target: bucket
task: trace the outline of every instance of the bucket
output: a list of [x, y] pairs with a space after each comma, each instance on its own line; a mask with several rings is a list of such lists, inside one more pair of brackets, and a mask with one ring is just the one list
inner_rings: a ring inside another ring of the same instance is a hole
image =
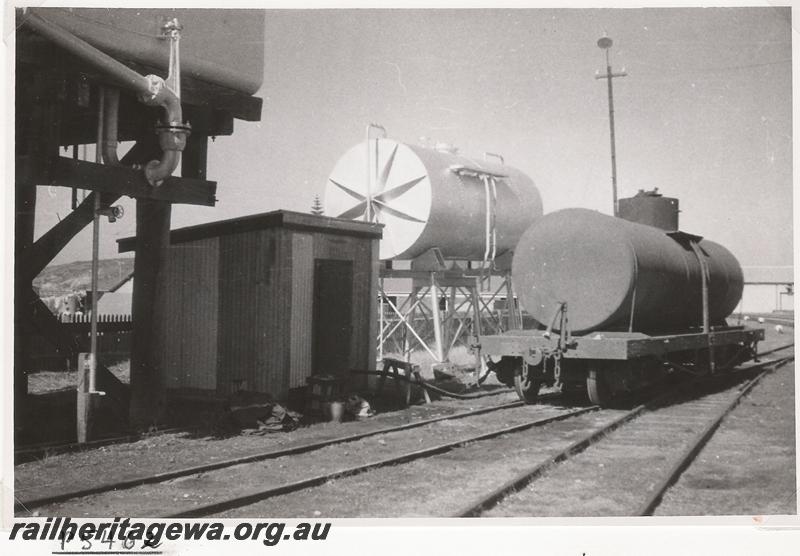
[[345, 408], [344, 403], [336, 401], [326, 404], [325, 411], [329, 421], [334, 422], [341, 422], [343, 418]]

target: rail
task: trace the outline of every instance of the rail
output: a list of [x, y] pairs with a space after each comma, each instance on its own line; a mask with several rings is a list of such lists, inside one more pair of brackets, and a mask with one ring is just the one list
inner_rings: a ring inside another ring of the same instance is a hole
[[[582, 452], [606, 436], [645, 413], [656, 409], [666, 404], [691, 386], [695, 386], [701, 382], [700, 378], [679, 384], [674, 388], [643, 404], [639, 405], [612, 422], [596, 429], [555, 455], [522, 472], [499, 487], [462, 508], [452, 517], [477, 517], [496, 506], [511, 494], [519, 491], [557, 465]], [[647, 499], [637, 515], [649, 515], [667, 488], [676, 480], [702, 447], [702, 443], [709, 439], [721, 421], [764, 375], [788, 361], [794, 357], [764, 362], [746, 368], [745, 372], [751, 372], [758, 368], [773, 366], [773, 368], [765, 370], [745, 385], [730, 404], [703, 431], [687, 451], [671, 469], [654, 494]]]
[[349, 468], [343, 469], [256, 492], [193, 508], [188, 510], [162, 516], [169, 519], [201, 517], [217, 514], [228, 510], [252, 504], [269, 498], [318, 486], [334, 479], [348, 477], [383, 467], [409, 462], [447, 452], [470, 443], [491, 439], [566, 419], [600, 409], [597, 405], [549, 417], [542, 418], [475, 436], [423, 449]]
[[377, 435], [408, 430], [443, 421], [459, 419], [480, 415], [496, 411], [523, 406], [522, 402], [518, 401], [419, 421], [392, 427], [386, 427], [327, 440], [320, 441], [279, 450], [274, 450], [228, 460], [139, 477], [112, 483], [108, 483], [48, 496], [15, 502], [15, 511], [29, 511], [38, 507], [107, 492], [124, 490], [147, 484], [152, 484], [238, 465], [315, 451], [330, 446], [355, 441]]

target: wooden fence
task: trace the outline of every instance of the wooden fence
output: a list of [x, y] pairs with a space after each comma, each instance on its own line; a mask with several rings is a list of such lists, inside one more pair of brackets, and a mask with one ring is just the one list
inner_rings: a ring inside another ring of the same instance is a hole
[[[109, 365], [130, 357], [133, 323], [131, 315], [104, 315], [98, 315], [98, 326], [97, 347], [100, 360]], [[56, 349], [54, 345], [44, 337], [40, 335], [35, 335], [29, 338], [31, 345], [31, 368], [27, 371], [66, 371], [75, 369], [76, 361], [71, 361]], [[61, 330], [74, 337], [80, 347], [80, 351], [89, 352], [90, 348], [91, 316], [86, 314], [68, 315], [64, 314], [59, 317]]]

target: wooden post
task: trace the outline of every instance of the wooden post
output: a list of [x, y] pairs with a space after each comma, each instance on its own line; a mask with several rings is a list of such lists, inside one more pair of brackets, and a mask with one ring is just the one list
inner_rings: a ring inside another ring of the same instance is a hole
[[[170, 240], [171, 203], [145, 199], [137, 199], [136, 214], [136, 234], [132, 312], [133, 325], [132, 329], [130, 373], [130, 426], [135, 429], [145, 429], [164, 422], [166, 415], [166, 386], [160, 362], [159, 351], [162, 344], [161, 312], [163, 308], [163, 266]], [[202, 131], [190, 136], [182, 160], [181, 173], [183, 177], [205, 177], [207, 137]]]
[[[379, 330], [382, 337], [383, 332], [384, 318], [383, 312], [384, 308], [383, 297], [383, 280], [380, 278], [380, 290], [379, 287], [380, 264], [379, 259], [379, 240], [372, 239], [369, 246], [372, 264], [369, 290], [372, 296], [369, 311], [369, 339], [378, 338]], [[367, 358], [366, 365], [368, 370], [375, 370], [377, 365], [378, 353], [378, 346], [375, 341], [370, 341], [368, 345]], [[368, 377], [365, 375], [359, 386], [364, 387], [368, 386]], [[381, 302], [378, 304], [374, 294], [377, 291], [381, 291], [380, 298]], [[383, 357], [383, 339], [381, 336], [380, 343], [380, 357]], [[376, 313], [376, 309], [380, 311], [380, 323]]]
[[162, 270], [170, 238], [171, 204], [160, 201], [138, 199], [136, 214], [136, 240], [132, 313], [133, 319], [133, 330], [130, 373], [131, 398], [130, 409], [131, 426], [140, 429], [163, 423], [166, 409], [164, 376], [160, 367], [159, 350], [162, 342], [161, 313], [163, 306]]
[[33, 276], [29, 276], [22, 272], [23, 264], [33, 245], [36, 199], [36, 183], [29, 179], [34, 169], [41, 165], [53, 147], [51, 140], [53, 133], [52, 127], [48, 128], [47, 114], [50, 109], [50, 97], [47, 93], [45, 75], [17, 75], [16, 98], [18, 109], [16, 120], [16, 154], [24, 157], [24, 164], [16, 170], [15, 195], [15, 239], [14, 266], [15, 272], [14, 295], [14, 400], [15, 427], [19, 428], [23, 425], [27, 398], [27, 372], [30, 366], [30, 335], [32, 331], [30, 293]]
[[420, 383], [420, 388], [422, 389], [426, 405], [427, 404], [431, 403], [431, 399], [428, 391], [423, 384], [422, 378], [420, 374], [420, 370], [418, 365], [414, 365], [412, 368], [412, 373], [414, 378], [419, 385]]
[[85, 443], [93, 438], [92, 423], [92, 396], [89, 385], [90, 363], [91, 353], [82, 353], [78, 354], [77, 365], [77, 441], [80, 443]]
[[25, 410], [28, 393], [27, 371], [30, 367], [30, 334], [32, 326], [30, 322], [30, 305], [27, 301], [31, 283], [31, 279], [25, 280], [20, 271], [23, 258], [33, 244], [33, 230], [36, 195], [35, 184], [18, 181], [15, 185], [15, 280], [14, 289], [14, 419], [15, 427], [20, 428], [25, 422]]

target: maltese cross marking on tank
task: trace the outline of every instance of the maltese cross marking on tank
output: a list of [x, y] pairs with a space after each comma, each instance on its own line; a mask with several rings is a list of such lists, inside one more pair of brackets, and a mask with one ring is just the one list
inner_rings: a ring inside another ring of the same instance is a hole
[[332, 179], [329, 180], [337, 187], [358, 201], [356, 205], [338, 215], [339, 218], [354, 219], [367, 215], [367, 205], [369, 204], [370, 221], [382, 223], [384, 212], [392, 216], [414, 222], [423, 223], [426, 222], [400, 210], [391, 207], [390, 203], [427, 178], [424, 174], [411, 180], [386, 190], [387, 183], [393, 168], [393, 164], [399, 145], [395, 144], [388, 159], [385, 163], [373, 190], [368, 187], [365, 195]]

